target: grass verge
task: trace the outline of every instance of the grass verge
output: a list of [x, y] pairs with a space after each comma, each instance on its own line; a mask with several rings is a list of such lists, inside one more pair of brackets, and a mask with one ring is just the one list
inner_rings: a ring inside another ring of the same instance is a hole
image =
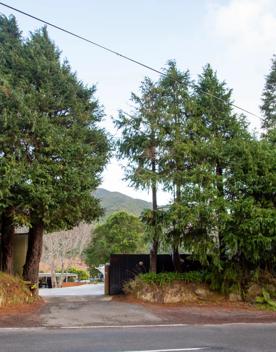
[[25, 284], [24, 281], [17, 277], [12, 276], [2, 272], [0, 272], [0, 309], [5, 307], [23, 304], [29, 304], [33, 303], [39, 299], [39, 297], [33, 294]]

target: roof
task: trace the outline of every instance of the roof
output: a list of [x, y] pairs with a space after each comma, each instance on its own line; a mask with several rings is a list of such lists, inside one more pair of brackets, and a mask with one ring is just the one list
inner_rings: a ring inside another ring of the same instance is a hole
[[[73, 273], [56, 273], [54, 274], [58, 277], [62, 275], [62, 276], [67, 277], [73, 277], [77, 278], [78, 276], [77, 274]], [[46, 277], [50, 277], [53, 275], [50, 273], [39, 273], [39, 278]]]

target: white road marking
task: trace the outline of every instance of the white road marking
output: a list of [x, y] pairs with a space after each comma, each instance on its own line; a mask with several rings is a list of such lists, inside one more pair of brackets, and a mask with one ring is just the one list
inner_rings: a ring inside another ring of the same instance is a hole
[[208, 347], [200, 347], [196, 348], [188, 348], [172, 349], [164, 349], [152, 350], [148, 350], [132, 351], [124, 351], [127, 352], [172, 352], [189, 351], [196, 351], [205, 349]]
[[148, 324], [128, 325], [95, 325], [75, 326], [60, 326], [56, 328], [65, 329], [93, 329], [112, 328], [147, 328], [166, 327], [184, 327], [189, 325], [187, 324], [183, 324], [179, 323], [181, 324]]
[[[174, 327], [209, 327], [220, 328], [230, 326], [244, 326], [248, 327], [248, 325], [253, 326], [276, 326], [276, 322], [268, 323], [261, 323], [233, 323], [211, 324], [156, 324], [146, 325], [148, 324], [140, 325], [107, 325], [73, 326], [51, 326], [29, 327], [0, 327], [0, 332], [11, 331], [31, 331], [36, 332], [34, 331], [48, 330], [69, 329], [67, 330], [74, 329], [103, 329], [108, 328], [108, 329], [112, 328], [117, 329], [121, 328], [125, 329], [130, 328], [158, 328], [167, 327], [165, 328]], [[129, 352], [136, 352], [134, 351], [126, 351]], [[146, 352], [144, 351], [138, 351], [141, 352]]]

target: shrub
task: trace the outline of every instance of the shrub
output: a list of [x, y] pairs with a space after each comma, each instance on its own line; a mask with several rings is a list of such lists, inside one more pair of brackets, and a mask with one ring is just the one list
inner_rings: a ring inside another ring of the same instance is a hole
[[68, 272], [73, 273], [78, 275], [78, 280], [88, 280], [90, 276], [88, 271], [81, 269], [73, 267], [69, 267], [67, 270]]
[[175, 281], [182, 281], [188, 283], [193, 282], [200, 283], [204, 281], [204, 272], [192, 271], [191, 272], [181, 273], [169, 272], [154, 274], [156, 273], [150, 273], [142, 274], [138, 275], [138, 279], [146, 283], [150, 284], [154, 284], [160, 286], [167, 284], [169, 284]]

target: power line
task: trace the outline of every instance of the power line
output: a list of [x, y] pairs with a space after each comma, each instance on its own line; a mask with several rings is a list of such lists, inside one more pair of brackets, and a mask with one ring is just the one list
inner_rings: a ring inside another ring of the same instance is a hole
[[[75, 33], [64, 28], [47, 21], [18, 9], [4, 3], [0, 2], [0, 6], [1, 5], [12, 10], [38, 21], [72, 36], [82, 40], [88, 43], [100, 48], [104, 50], [120, 57], [124, 59], [140, 66], [163, 76], [167, 75], [163, 72], [139, 61], [123, 54], [118, 52], [98, 43], [84, 37]], [[240, 110], [261, 120], [265, 120], [263, 118], [253, 113], [248, 110], [241, 107], [230, 102], [230, 105]], [[225, 103], [223, 99], [209, 92], [206, 91], [203, 93], [207, 95]], [[176, 81], [180, 83], [177, 79]]]

